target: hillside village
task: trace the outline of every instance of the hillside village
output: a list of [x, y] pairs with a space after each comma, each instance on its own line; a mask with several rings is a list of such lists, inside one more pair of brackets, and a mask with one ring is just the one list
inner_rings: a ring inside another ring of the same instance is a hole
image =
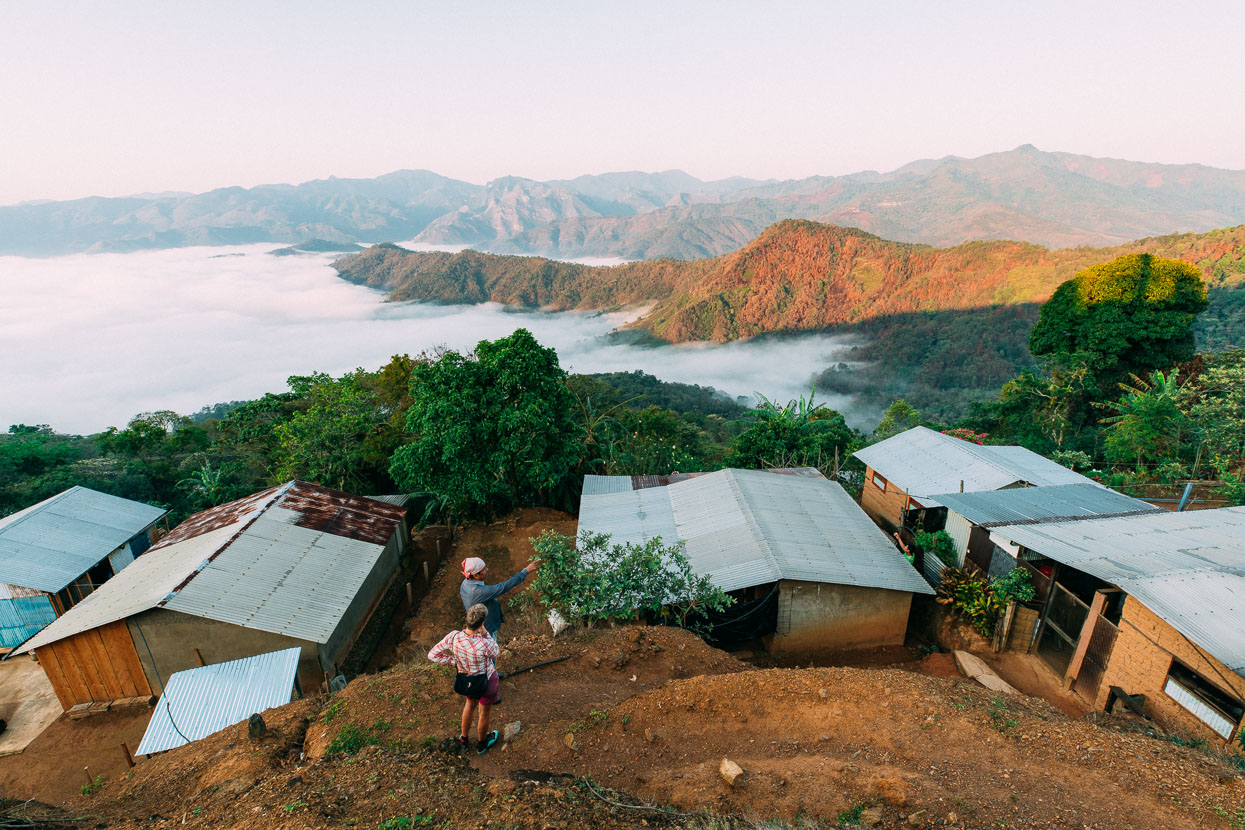
[[[6, 619], [20, 619], [4, 662], [6, 718], [0, 788], [28, 816], [102, 821], [104, 826], [632, 826], [640, 820], [691, 827], [759, 818], [837, 826], [988, 827], [1181, 827], [1234, 826], [1245, 807], [1245, 768], [1239, 750], [1245, 683], [1240, 580], [1245, 576], [1245, 508], [1195, 509], [1128, 498], [1018, 446], [986, 447], [918, 426], [857, 452], [866, 469], [860, 501], [814, 468], [587, 477], [578, 516], [527, 509], [484, 525], [412, 529], [403, 497], [368, 498], [295, 481], [193, 515], [170, 530], [131, 503], [77, 488], [0, 521]], [[609, 534], [617, 543], [680, 542], [691, 568], [737, 599], [733, 614], [714, 619], [718, 648], [680, 629], [631, 621], [557, 633], [530, 607], [506, 625], [502, 671], [562, 657], [564, 661], [506, 681], [505, 744], [483, 757], [448, 748], [454, 703], [447, 676], [423, 655], [444, 632], [461, 625], [457, 564], [469, 555], [485, 556], [501, 578], [532, 556], [531, 540], [546, 531]], [[1000, 576], [1023, 570], [1036, 588], [1029, 600], [1011, 600], [987, 639], [932, 597], [945, 572], [914, 534], [945, 529], [954, 541], [947, 568]], [[450, 794], [475, 792], [477, 823], [463, 817]], [[15, 700], [8, 677], [34, 699], [50, 686], [56, 706]], [[55, 619], [29, 613], [25, 598], [47, 602]]]

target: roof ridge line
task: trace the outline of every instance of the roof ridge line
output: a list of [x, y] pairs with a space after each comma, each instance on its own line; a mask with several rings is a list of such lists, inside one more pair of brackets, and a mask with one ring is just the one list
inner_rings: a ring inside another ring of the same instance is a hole
[[296, 480], [292, 480], [280, 486], [270, 499], [255, 510], [254, 514], [228, 539], [215, 550], [211, 555], [165, 595], [154, 607], [164, 607], [173, 598], [256, 522], [260, 517], [280, 499], [284, 497], [295, 484]]

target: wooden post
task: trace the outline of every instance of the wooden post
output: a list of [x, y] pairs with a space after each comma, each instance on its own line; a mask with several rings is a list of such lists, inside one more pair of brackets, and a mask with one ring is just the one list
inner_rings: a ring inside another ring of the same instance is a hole
[[439, 564], [442, 560], [441, 541], [438, 537], [436, 540], [436, 550], [438, 562]]
[[198, 664], [201, 667], [206, 665], [206, 664], [198, 648], [194, 648], [193, 651]]
[[93, 780], [88, 766], [84, 766], [84, 772], [88, 786], [92, 786], [94, 782]]
[[424, 579], [425, 583], [428, 584], [430, 583], [430, 568], [428, 562], [424, 561], [422, 564]]
[[839, 477], [839, 449], [837, 445], [835, 446], [834, 465], [834, 480], [838, 481]]
[[127, 764], [131, 768], [135, 766], [132, 754], [126, 742], [122, 742], [120, 745], [124, 753]]
[[1106, 593], [1099, 591], [1095, 595], [1079, 636], [1076, 650], [1065, 674], [1063, 685], [1065, 689], [1071, 688], [1077, 678], [1090, 642], [1097, 620], [1105, 606], [1106, 598]]
[[[410, 582], [405, 583], [405, 589], [408, 606], [413, 605], [413, 597], [412, 586]], [[426, 562], [425, 565], [426, 568]]]

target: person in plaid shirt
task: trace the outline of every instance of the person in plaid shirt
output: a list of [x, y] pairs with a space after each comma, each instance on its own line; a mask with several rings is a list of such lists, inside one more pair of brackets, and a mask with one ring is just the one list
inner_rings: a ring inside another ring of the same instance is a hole
[[428, 659], [439, 663], [455, 666], [458, 672], [469, 675], [488, 674], [488, 683], [484, 696], [477, 698], [466, 698], [462, 715], [459, 744], [464, 747], [468, 746], [467, 734], [477, 710], [479, 711], [477, 727], [477, 752], [483, 754], [499, 741], [499, 732], [489, 730], [490, 711], [492, 706], [500, 702], [499, 690], [500, 678], [495, 665], [500, 647], [483, 627], [489, 611], [483, 604], [476, 604], [467, 609], [466, 630], [451, 632], [429, 651]]

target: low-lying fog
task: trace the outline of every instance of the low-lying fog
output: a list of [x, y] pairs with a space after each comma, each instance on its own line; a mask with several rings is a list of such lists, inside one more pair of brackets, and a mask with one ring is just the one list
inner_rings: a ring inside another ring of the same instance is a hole
[[[666, 380], [711, 385], [734, 396], [758, 393], [784, 401], [807, 392], [813, 375], [845, 356], [848, 345], [841, 339], [818, 335], [774, 342], [646, 348], [609, 342], [604, 336], [627, 319], [626, 315], [514, 312], [495, 306], [440, 306], [384, 303], [381, 293], [340, 280], [329, 264], [335, 255], [269, 256], [274, 244], [225, 248], [189, 248], [121, 254], [78, 255], [48, 259], [0, 258], [0, 430], [12, 423], [49, 424], [62, 432], [87, 433], [125, 424], [135, 413], [168, 408], [188, 415], [205, 405], [284, 391], [287, 376], [321, 370], [336, 375], [360, 367], [374, 370], [396, 353], [415, 353], [438, 346], [468, 351], [480, 340], [505, 336], [521, 326], [530, 329], [542, 344], [555, 347], [568, 372], [595, 372], [642, 369]], [[831, 406], [846, 406], [848, 400], [827, 398]]]

